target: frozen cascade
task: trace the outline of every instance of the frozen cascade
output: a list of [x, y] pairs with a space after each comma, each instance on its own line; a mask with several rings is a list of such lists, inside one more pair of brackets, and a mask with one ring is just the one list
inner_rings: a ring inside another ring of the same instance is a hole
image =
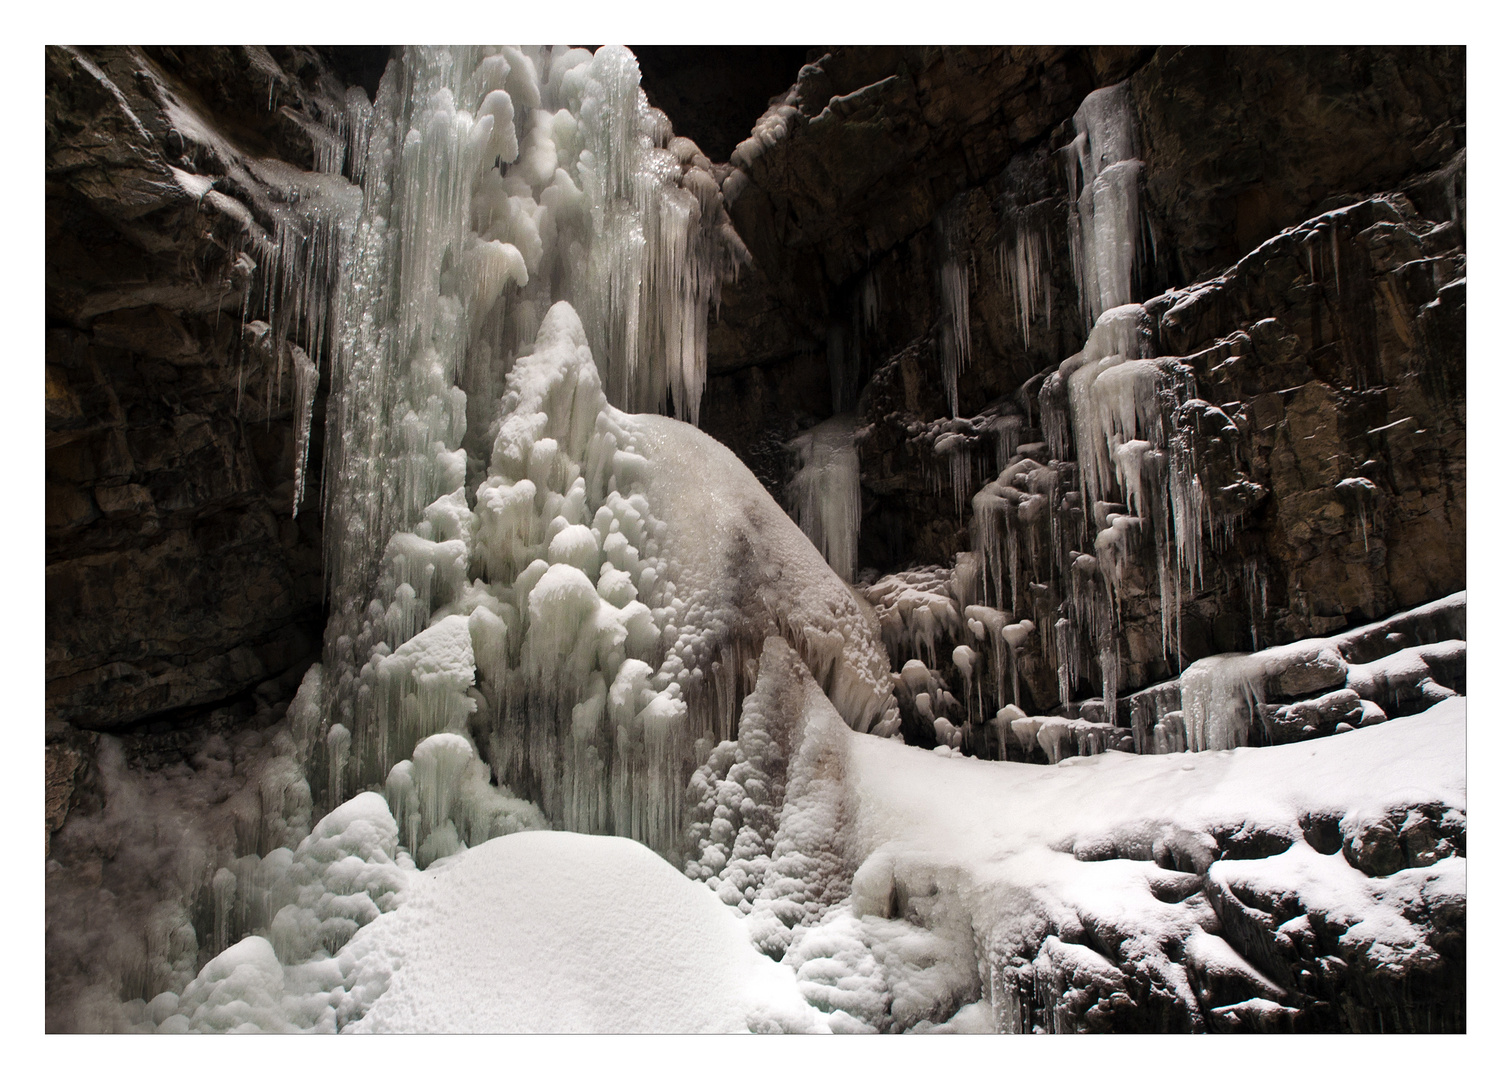
[[861, 514], [859, 460], [855, 447], [856, 417], [836, 416], [801, 434], [788, 444], [799, 456], [799, 468], [789, 485], [788, 494], [800, 526], [843, 581], [850, 582], [855, 579], [857, 543]]
[[[396, 533], [388, 563], [405, 569], [385, 617], [425, 627], [394, 650], [375, 644], [357, 679], [356, 786], [406, 790], [398, 770], [419, 741], [446, 736], [483, 747], [495, 780], [533, 799], [554, 824], [576, 831], [623, 834], [671, 855], [682, 841], [682, 801], [687, 779], [714, 741], [730, 737], [764, 637], [777, 632], [791, 641], [848, 722], [863, 730], [890, 723], [891, 682], [873, 622], [814, 549], [734, 456], [686, 424], [653, 416], [630, 416], [607, 404], [584, 329], [572, 308], [561, 302], [548, 311], [534, 350], [517, 360], [507, 379], [487, 475], [477, 487], [474, 511], [456, 492], [439, 498], [426, 511], [423, 534]], [[439, 811], [421, 814], [419, 855], [448, 820]], [[487, 828], [467, 835], [454, 815], [451, 836], [433, 848], [488, 839]], [[705, 494], [690, 493], [684, 479], [696, 467], [705, 479]]]
[[1094, 91], [1086, 97], [1074, 116], [1075, 138], [1063, 151], [1070, 199], [1070, 243], [1086, 324], [1091, 327], [1106, 310], [1134, 301], [1134, 272], [1141, 225], [1139, 190], [1141, 172], [1129, 85], [1125, 82]]
[[[724, 173], [645, 102], [635, 58], [625, 49], [416, 48], [388, 67], [372, 108], [353, 97], [328, 157], [362, 183], [300, 176], [303, 222], [322, 206], [332, 210], [280, 247], [282, 309], [272, 328], [326, 319], [317, 302], [329, 297], [330, 377], [324, 498], [331, 607], [323, 677], [312, 684], [300, 749], [324, 806], [352, 791], [387, 786], [410, 849], [423, 863], [526, 818], [497, 813], [472, 779], [465, 807], [415, 801], [445, 736], [448, 790], [478, 770], [535, 798], [557, 825], [633, 836], [666, 853], [680, 844], [682, 790], [706, 743], [730, 734], [766, 635], [787, 634], [850, 724], [896, 730], [890, 679], [874, 621], [733, 457], [712, 466], [728, 497], [684, 511], [681, 481], [694, 466], [709, 474], [710, 441], [618, 410], [670, 408], [697, 421], [708, 310], [746, 255], [724, 209]], [[319, 370], [295, 354], [299, 416], [308, 415]], [[756, 557], [755, 577], [729, 574]]]
[[507, 48], [413, 48], [387, 72], [365, 131], [363, 209], [341, 263], [326, 463], [327, 577], [334, 617], [328, 631], [328, 651], [340, 672], [332, 689], [339, 711], [349, 712], [352, 674], [379, 639], [397, 647], [372, 621], [368, 608], [390, 536], [419, 526], [424, 508], [466, 483], [469, 459], [485, 459], [503, 374], [534, 338], [541, 318], [556, 299], [572, 299], [584, 313], [612, 395], [627, 407], [657, 409], [670, 397], [680, 414], [696, 419], [706, 312], [722, 280], [743, 257], [707, 162], [687, 140], [673, 140], [665, 118], [646, 105], [633, 56], [623, 49]]

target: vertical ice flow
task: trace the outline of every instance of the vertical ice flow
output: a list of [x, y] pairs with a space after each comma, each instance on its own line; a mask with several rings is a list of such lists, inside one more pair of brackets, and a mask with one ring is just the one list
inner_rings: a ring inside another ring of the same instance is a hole
[[799, 457], [799, 467], [790, 484], [788, 495], [796, 510], [799, 525], [842, 580], [853, 582], [857, 566], [857, 543], [861, 514], [859, 461], [854, 443], [856, 419], [852, 416], [836, 416], [801, 434], [789, 444]]

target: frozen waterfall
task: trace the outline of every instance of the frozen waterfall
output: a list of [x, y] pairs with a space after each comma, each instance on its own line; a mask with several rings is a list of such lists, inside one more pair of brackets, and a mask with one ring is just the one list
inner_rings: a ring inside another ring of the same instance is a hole
[[[708, 746], [732, 733], [764, 637], [787, 633], [849, 722], [864, 729], [888, 721], [891, 697], [886, 658], [857, 602], [730, 453], [684, 424], [621, 412], [663, 407], [695, 421], [702, 392], [706, 318], [721, 284], [746, 256], [724, 210], [720, 170], [646, 102], [631, 53], [606, 49], [412, 49], [388, 70], [370, 112], [354, 98], [348, 129], [364, 131], [361, 212], [340, 219], [341, 255], [332, 291], [332, 384], [325, 495], [332, 616], [319, 692], [306, 706], [317, 799], [384, 786], [416, 857], [483, 840], [510, 816], [489, 802], [524, 794], [561, 827], [629, 836], [670, 854], [681, 845], [683, 788]], [[498, 797], [462, 781], [480, 768], [501, 786]], [[442, 734], [460, 739], [437, 772]], [[708, 481], [703, 497], [684, 483], [696, 471]]]
[[[1042, 968], [1087, 961], [1037, 910], [1045, 865], [1087, 894], [1147, 900], [1125, 849], [1136, 841], [1184, 868], [1209, 840], [1163, 819], [1169, 778], [1197, 772], [1199, 796], [1228, 782], [1216, 758], [1135, 762], [1107, 750], [1170, 755], [1350, 731], [1447, 701], [1464, 646], [1457, 639], [1410, 641], [1415, 616], [1453, 624], [1463, 594], [1397, 622], [1274, 648], [1258, 650], [1185, 662], [1180, 617], [1240, 510], [1220, 508], [1206, 458], [1233, 454], [1234, 420], [1198, 396], [1191, 367], [1158, 351], [1138, 294], [1140, 145], [1127, 83], [1095, 91], [1081, 104], [1065, 154], [1069, 249], [1087, 333], [1083, 347], [971, 418], [960, 416], [959, 378], [971, 363], [972, 267], [958, 205], [937, 219], [938, 344], [947, 415], [910, 435], [972, 539], [950, 564], [878, 574], [859, 567], [862, 344], [878, 323], [878, 284], [868, 269], [827, 340], [834, 415], [792, 438], [791, 519], [734, 453], [698, 429], [710, 308], [748, 256], [725, 207], [732, 166], [714, 164], [646, 101], [635, 56], [623, 48], [415, 48], [390, 64], [373, 103], [353, 94], [315, 173], [292, 180], [260, 320], [245, 328], [294, 383], [296, 512], [303, 494], [321, 362], [330, 376], [322, 491], [330, 614], [323, 651], [267, 748], [246, 813], [246, 849], [208, 878], [216, 956], [190, 979], [184, 917], [158, 920], [177, 988], [140, 1003], [141, 1024], [159, 1030], [371, 1030], [594, 1025], [857, 1031], [918, 1027], [948, 998], [951, 1030], [1018, 1030], [1034, 978], [1005, 960], [1032, 938]], [[1233, 963], [1200, 905], [1175, 910], [1137, 949], [1179, 996], [1209, 968], [1270, 994], [1267, 977]], [[1050, 310], [1049, 231], [1025, 218], [1000, 250], [1019, 337]], [[1130, 694], [1125, 621], [1132, 597], [1158, 595], [1159, 647], [1136, 659], [1165, 680]], [[1281, 789], [1269, 814], [1288, 831], [1310, 813], [1300, 779], [1240, 754], [1241, 792]], [[655, 970], [624, 1001], [583, 985], [591, 955], [651, 971], [634, 934], [658, 940]], [[1455, 706], [1406, 731], [1359, 741], [1379, 760], [1458, 732]], [[1349, 478], [1368, 552], [1372, 482]], [[1211, 832], [1228, 811], [1216, 794], [1185, 815]], [[1245, 586], [1265, 609], [1263, 572], [1249, 561]], [[1440, 761], [1430, 778], [1450, 805], [1454, 778]], [[554, 949], [572, 954], [579, 969], [548, 977]], [[1063, 814], [1101, 847], [1077, 847]], [[503, 979], [509, 993], [473, 994], [486, 979]], [[904, 732], [934, 753], [885, 744]]]

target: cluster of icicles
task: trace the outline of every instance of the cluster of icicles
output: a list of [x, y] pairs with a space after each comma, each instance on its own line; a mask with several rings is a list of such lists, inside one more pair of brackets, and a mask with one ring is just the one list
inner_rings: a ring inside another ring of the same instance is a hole
[[[1129, 741], [1113, 724], [1120, 679], [1120, 618], [1128, 587], [1159, 591], [1161, 648], [1171, 668], [1179, 666], [1181, 601], [1202, 586], [1202, 549], [1226, 544], [1234, 521], [1215, 511], [1203, 485], [1204, 463], [1216, 454], [1232, 473], [1239, 465], [1231, 450], [1237, 430], [1223, 410], [1195, 398], [1191, 369], [1175, 359], [1151, 357], [1134, 294], [1134, 270], [1142, 241], [1137, 144], [1126, 83], [1089, 94], [1074, 118], [1075, 139], [1062, 150], [1068, 186], [1067, 244], [1089, 332], [1084, 349], [976, 417], [959, 417], [955, 384], [970, 359], [970, 268], [961, 250], [959, 208], [947, 208], [940, 220], [941, 369], [950, 415], [910, 431], [942, 490], [949, 487], [958, 514], [972, 517], [973, 547], [952, 569], [926, 568], [889, 576], [865, 586], [892, 654], [901, 708], [944, 745], [1007, 757], [1014, 731], [1025, 755], [1039, 745], [1052, 761], [1065, 752], [1094, 752]], [[802, 462], [789, 493], [803, 526], [841, 575], [852, 581], [859, 484], [853, 462], [854, 425], [838, 417], [794, 440]], [[1008, 212], [996, 263], [1026, 341], [1032, 321], [1048, 315], [1048, 237], [1029, 214]], [[1247, 697], [1209, 717], [1194, 696], [1183, 745], [1222, 747], [1242, 741], [1249, 718]], [[1029, 649], [1057, 678], [1059, 717], [1026, 716], [1019, 665]], [[1252, 594], [1254, 647], [1262, 644], [1263, 576], [1254, 566], [1244, 585]], [[1076, 718], [1076, 692], [1091, 682], [1102, 692], [1101, 720]]]

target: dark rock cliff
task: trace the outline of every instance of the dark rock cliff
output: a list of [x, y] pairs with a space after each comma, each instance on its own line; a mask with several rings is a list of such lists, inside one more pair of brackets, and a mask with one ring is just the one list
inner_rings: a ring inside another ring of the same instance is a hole
[[[1143, 355], [1179, 358], [1194, 369], [1198, 397], [1224, 407], [1235, 422], [1224, 451], [1237, 464], [1214, 485], [1247, 484], [1231, 542], [1207, 558], [1212, 571], [1185, 609], [1182, 661], [1354, 626], [1464, 587], [1464, 51], [1453, 48], [835, 48], [807, 67], [736, 158], [750, 178], [730, 205], [754, 264], [725, 294], [711, 337], [704, 428], [732, 446], [780, 498], [794, 464], [783, 443], [851, 401], [859, 413], [863, 508], [859, 565], [883, 573], [918, 564], [945, 564], [972, 547], [970, 507], [958, 508], [922, 436], [949, 415], [939, 361], [945, 321], [939, 273], [947, 246], [968, 269], [971, 360], [960, 373], [957, 427], [971, 440], [971, 490], [995, 475], [989, 419], [1005, 409], [1028, 410], [1021, 442], [1043, 438], [1020, 388], [1081, 349], [1089, 325], [1079, 310], [1063, 149], [1072, 141], [1071, 115], [1089, 91], [1127, 79], [1143, 168], [1134, 300], [1146, 301]], [[1125, 611], [1121, 688], [1133, 688], [1174, 673], [1159, 649], [1157, 596], [1135, 596]], [[1037, 240], [1045, 298], [1028, 319], [1003, 268], [1020, 233]], [[1053, 670], [1030, 676], [1039, 708], [1055, 704]], [[1263, 612], [1243, 590], [1245, 575], [1264, 584]]]
[[[322, 630], [318, 482], [306, 486], [305, 514], [292, 518], [294, 440], [292, 382], [270, 355], [243, 345], [243, 319], [258, 315], [249, 229], [272, 229], [243, 160], [269, 157], [309, 169], [316, 151], [310, 133], [320, 109], [345, 91], [307, 49], [49, 49], [47, 53], [47, 534], [48, 720], [101, 731], [231, 699], [312, 659]], [[177, 180], [189, 161], [218, 182], [205, 193]]]

